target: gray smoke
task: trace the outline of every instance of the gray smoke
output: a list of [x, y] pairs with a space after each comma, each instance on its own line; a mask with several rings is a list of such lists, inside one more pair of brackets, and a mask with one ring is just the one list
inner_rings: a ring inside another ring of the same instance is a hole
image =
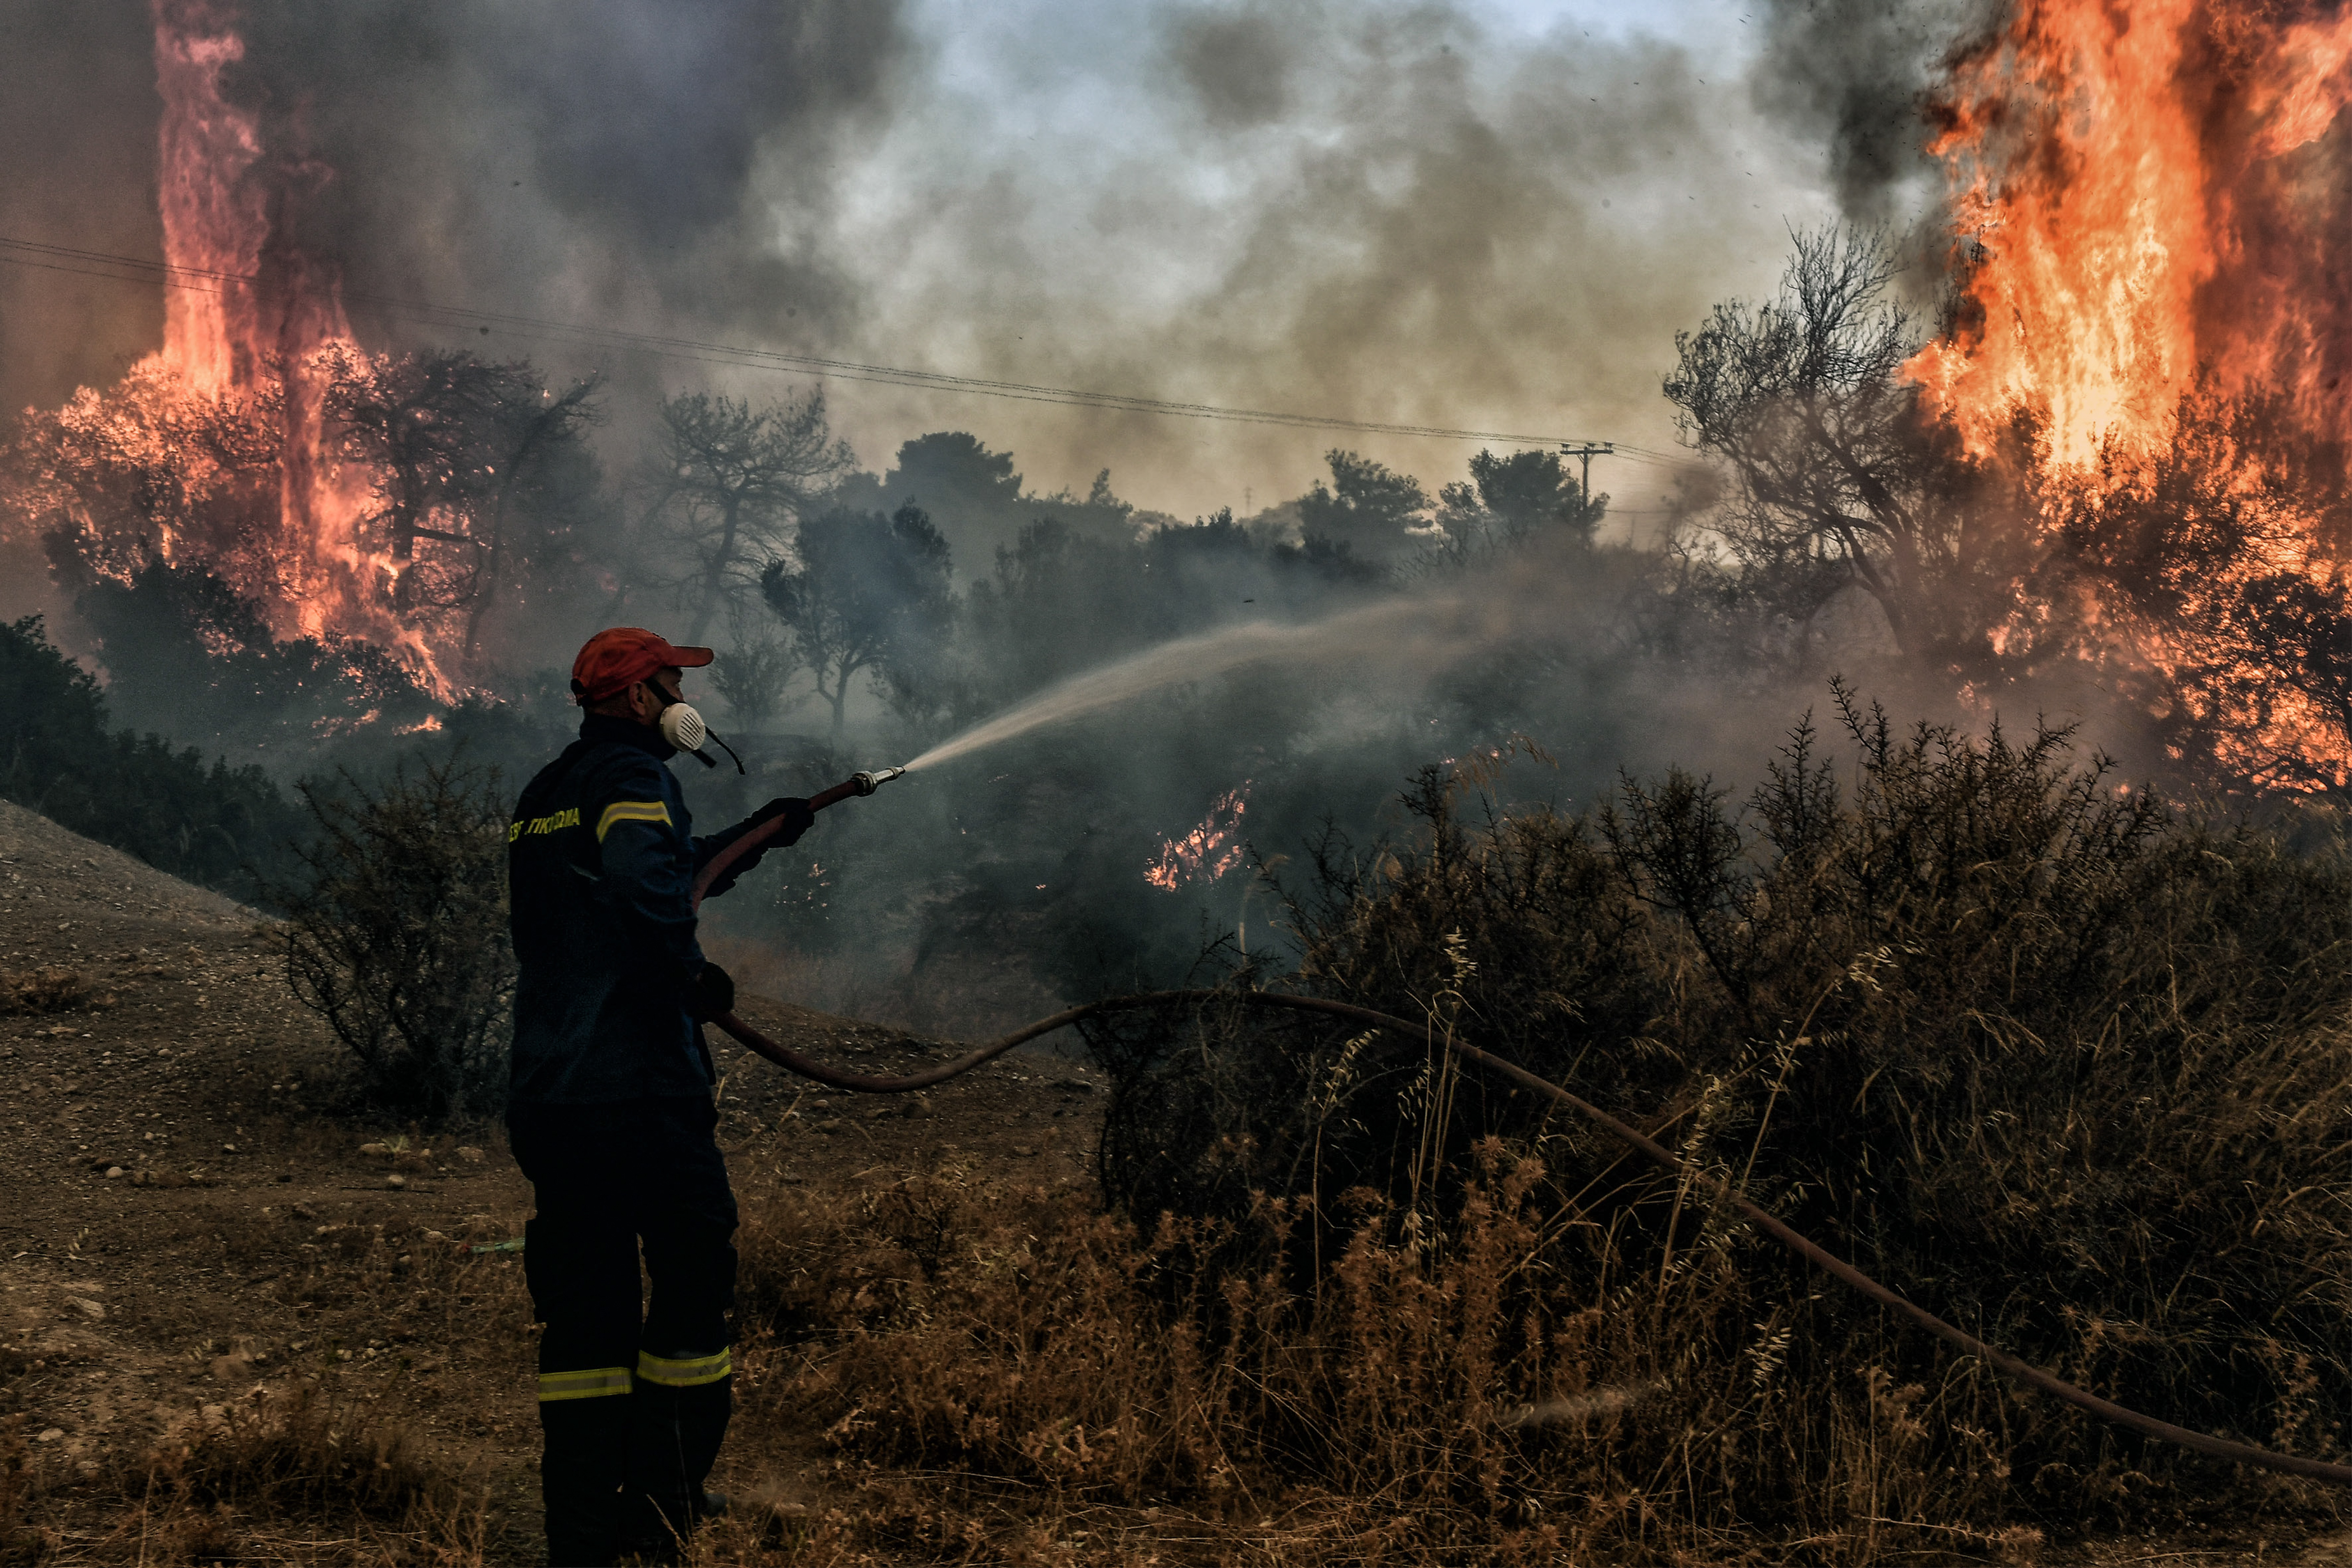
[[[631, 0], [361, 0], [325, 7], [284, 0], [230, 6], [246, 54], [226, 79], [227, 96], [259, 117], [278, 240], [340, 267], [362, 335], [394, 344], [419, 334], [370, 309], [368, 294], [451, 302], [485, 310], [787, 341], [853, 310], [857, 286], [826, 246], [840, 147], [882, 112], [903, 32], [892, 0], [656, 5]], [[160, 259], [155, 181], [157, 113], [150, 11], [139, 0], [5, 0], [0, 6], [0, 191], [8, 235]], [[0, 271], [0, 392], [8, 408], [57, 401], [78, 382], [102, 382], [157, 339], [158, 307], [139, 289], [11, 268]], [[534, 353], [536, 344], [493, 336], [480, 346], [503, 357]]]
[[804, 319], [838, 318], [852, 307], [856, 288], [825, 247], [832, 204], [831, 164], [840, 141], [882, 108], [885, 79], [900, 44], [896, 5], [836, 0], [776, 5], [649, 5], [629, 0], [528, 0], [486, 6], [449, 0], [330, 6], [274, 0], [247, 11], [247, 55], [231, 90], [264, 111], [272, 144], [304, 148], [337, 173], [301, 216], [296, 241], [340, 258], [352, 291], [459, 301], [487, 309], [791, 340]]
[[[863, 342], [870, 352], [929, 342], [936, 360], [1010, 378], [1362, 418], [1672, 444], [1657, 387], [1677, 329], [1696, 323], [1716, 298], [1769, 289], [1792, 226], [1818, 224], [1833, 210], [1808, 179], [1814, 158], [1752, 107], [1737, 47], [1560, 23], [1533, 33], [1506, 26], [1471, 5], [1162, 0], [1141, 49], [1090, 23], [1026, 39], [1044, 58], [998, 58], [983, 47], [957, 63], [971, 96], [929, 106], [877, 146], [876, 195], [859, 212], [859, 242], [895, 262], [871, 294]], [[1123, 497], [1181, 514], [1297, 494], [1319, 474], [1324, 447], [1349, 446], [1436, 485], [1457, 478], [1475, 446], [1185, 424], [1116, 414], [860, 395], [903, 427], [948, 418], [1022, 456], [1034, 482], [1080, 486], [1107, 463]], [[1619, 463], [1596, 476], [1623, 503], [1654, 506], [1659, 475]], [[919, 181], [951, 160], [961, 179]]]
[[[158, 113], [148, 11], [133, 0], [0, 0], [0, 234], [49, 244], [161, 259], [154, 175]], [[0, 420], [30, 405], [53, 405], [81, 382], [106, 381], [160, 341], [163, 310], [153, 290], [58, 271], [0, 265]]]
[[[1657, 384], [1677, 331], [1719, 299], [1769, 289], [1792, 226], [1879, 211], [1916, 165], [1916, 96], [1943, 47], [1986, 0], [1768, 5], [1763, 55], [1665, 12], [1658, 37], [1570, 22], [1517, 30], [1464, 1], [1163, 0], [1146, 9], [1045, 3], [983, 14], [886, 0], [652, 5], [644, 0], [348, 1], [250, 0], [232, 93], [259, 112], [274, 157], [306, 164], [279, 218], [287, 239], [339, 265], [363, 338], [389, 347], [451, 338], [368, 305], [377, 294], [1033, 382], [1302, 412], [1671, 444]], [[150, 14], [139, 0], [0, 0], [3, 233], [156, 256]], [[1328, 445], [1350, 446], [1437, 485], [1458, 477], [1473, 447], [1173, 420], [841, 383], [834, 416], [871, 468], [920, 431], [961, 428], [1022, 456], [1034, 489], [1084, 488], [1107, 465], [1123, 497], [1182, 515], [1303, 491]], [[155, 339], [156, 303], [138, 288], [0, 268], [0, 397], [53, 405], [79, 382], [101, 384]], [[627, 460], [646, 393], [709, 385], [763, 401], [793, 390], [776, 375], [561, 345], [497, 327], [472, 346], [570, 374], [601, 363], [614, 377], [615, 458]], [[1665, 472], [1620, 460], [1595, 472], [1624, 513], [1662, 505]]]
[[1925, 153], [1928, 132], [1921, 109], [1952, 49], [1994, 25], [2005, 3], [1998, 0], [1767, 0], [1765, 46], [1752, 81], [1757, 106], [1827, 149], [1830, 175], [1844, 216], [1870, 225], [1887, 224], [1904, 218], [1905, 197], [1932, 188], [1934, 171]]

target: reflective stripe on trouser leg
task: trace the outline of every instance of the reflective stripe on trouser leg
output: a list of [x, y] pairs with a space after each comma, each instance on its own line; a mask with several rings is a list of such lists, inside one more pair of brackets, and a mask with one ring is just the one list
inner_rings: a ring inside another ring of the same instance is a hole
[[723, 1347], [712, 1355], [664, 1357], [640, 1351], [635, 1375], [642, 1382], [674, 1387], [690, 1387], [716, 1382], [731, 1373], [730, 1352]]
[[541, 1372], [538, 1379], [538, 1398], [541, 1403], [626, 1395], [632, 1391], [631, 1369], [618, 1366], [574, 1371]]
[[540, 1344], [538, 1409], [542, 1428], [541, 1488], [551, 1562], [567, 1565], [614, 1563], [622, 1546], [634, 1357], [639, 1332], [637, 1239], [625, 1220], [592, 1209], [560, 1205], [563, 1193], [541, 1189], [541, 1212], [526, 1226], [525, 1268], [537, 1318], [546, 1326]]
[[691, 1125], [680, 1121], [678, 1140], [665, 1168], [671, 1203], [664, 1224], [641, 1231], [650, 1292], [638, 1348], [629, 1441], [628, 1480], [637, 1526], [649, 1542], [661, 1543], [687, 1533], [699, 1514], [704, 1486], [720, 1449], [731, 1413], [730, 1310], [738, 1259], [732, 1239], [738, 1212], [710, 1128], [716, 1111], [702, 1110]]

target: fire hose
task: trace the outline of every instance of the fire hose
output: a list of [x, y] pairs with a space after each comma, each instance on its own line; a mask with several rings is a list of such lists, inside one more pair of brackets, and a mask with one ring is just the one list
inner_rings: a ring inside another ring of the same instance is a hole
[[[1599, 1107], [1500, 1057], [1397, 1016], [1339, 1000], [1272, 992], [1178, 990], [1107, 998], [1065, 1009], [922, 1072], [901, 1076], [868, 1075], [829, 1067], [770, 1039], [731, 1012], [712, 1022], [752, 1052], [786, 1069], [834, 1088], [863, 1093], [905, 1093], [952, 1079], [1028, 1041], [1097, 1015], [1222, 1000], [1266, 1008], [1317, 1013], [1441, 1044], [1456, 1057], [1567, 1107], [1677, 1181], [1713, 1186], [1737, 1213], [1802, 1258], [1850, 1288], [2016, 1382], [2113, 1425], [2205, 1456], [2350, 1487], [2352, 1466], [2284, 1454], [2179, 1426], [2111, 1402], [1981, 1341], [1880, 1283], [1802, 1235], [1721, 1180], [1695, 1170], [1664, 1146]], [[861, 773], [810, 800], [812, 811], [855, 795], [866, 795], [904, 770], [888, 770], [879, 774]], [[739, 838], [697, 879], [696, 900], [719, 869], [751, 846]]]

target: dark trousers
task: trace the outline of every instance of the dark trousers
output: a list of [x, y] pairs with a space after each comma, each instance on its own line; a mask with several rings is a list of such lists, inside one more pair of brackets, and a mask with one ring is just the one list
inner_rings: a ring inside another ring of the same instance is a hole
[[[540, 1350], [539, 1406], [543, 1432], [542, 1487], [551, 1563], [560, 1568], [612, 1563], [622, 1552], [660, 1551], [691, 1530], [731, 1411], [730, 1313], [733, 1301], [737, 1208], [715, 1136], [716, 1108], [699, 1097], [580, 1106], [526, 1104], [509, 1109], [511, 1148], [534, 1189], [537, 1215], [526, 1225], [526, 1272], [537, 1321], [544, 1325]], [[651, 1299], [640, 1321], [640, 1246]]]

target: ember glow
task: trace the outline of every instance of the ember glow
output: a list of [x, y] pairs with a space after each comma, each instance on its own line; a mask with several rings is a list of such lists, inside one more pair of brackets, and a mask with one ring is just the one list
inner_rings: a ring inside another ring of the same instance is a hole
[[1145, 874], [1146, 881], [1155, 887], [1172, 893], [1187, 883], [1214, 881], [1241, 864], [1244, 852], [1241, 831], [1250, 784], [1246, 781], [1218, 797], [1204, 820], [1183, 837], [1165, 840], [1160, 854]]

